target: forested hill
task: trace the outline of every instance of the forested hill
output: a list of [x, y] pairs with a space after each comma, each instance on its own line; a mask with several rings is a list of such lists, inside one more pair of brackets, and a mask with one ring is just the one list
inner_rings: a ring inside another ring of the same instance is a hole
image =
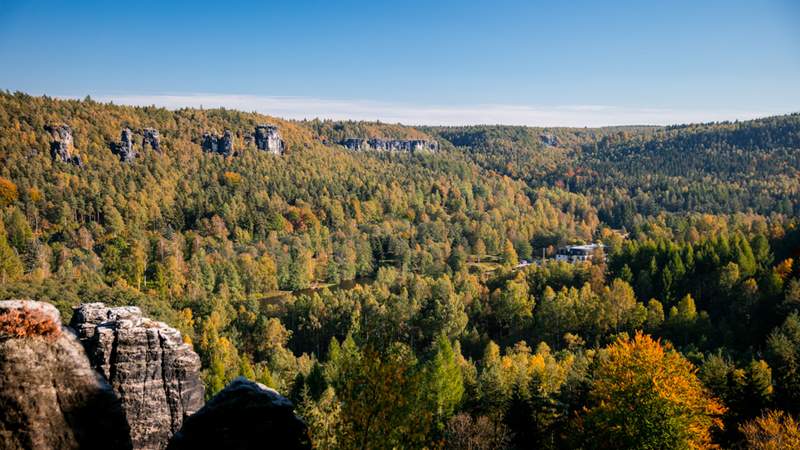
[[586, 164], [596, 164], [606, 170], [615, 170], [615, 175], [626, 173], [636, 176], [658, 174], [670, 177], [713, 177], [729, 182], [752, 177], [757, 174], [761, 177], [797, 177], [800, 161], [800, 114], [752, 121], [691, 126], [670, 127], [645, 136], [614, 135], [605, 137], [598, 142], [582, 146], [582, 156]]
[[800, 210], [800, 114], [754, 120], [666, 127], [624, 127], [593, 129], [498, 127], [433, 128], [429, 130], [463, 149], [479, 165], [527, 182], [531, 186], [557, 186], [589, 197], [603, 219], [614, 226], [633, 228], [642, 222], [641, 218], [663, 212], [698, 212], [715, 213], [754, 212], [768, 215], [772, 213], [796, 215]]
[[[92, 278], [89, 285], [122, 281], [139, 293], [159, 282], [160, 289], [167, 290], [195, 259], [219, 258], [227, 264], [237, 264], [236, 255], [247, 260], [248, 270], [274, 270], [269, 277], [236, 276], [235, 280], [247, 295], [306, 288], [316, 283], [336, 282], [373, 274], [380, 265], [391, 265], [437, 275], [449, 270], [452, 258], [464, 258], [476, 248], [481, 254], [498, 255], [508, 243], [530, 258], [530, 242], [540, 239], [552, 243], [591, 239], [599, 224], [596, 215], [585, 199], [553, 188], [531, 192], [523, 183], [483, 170], [445, 144], [439, 154], [354, 152], [332, 143], [343, 137], [426, 138], [427, 134], [408, 127], [375, 123], [293, 122], [239, 111], [186, 109], [173, 111], [152, 107], [133, 107], [5, 93], [0, 96], [0, 175], [9, 185], [3, 204], [16, 223], [25, 222], [18, 250], [25, 264], [24, 273], [38, 268], [47, 273], [63, 270]], [[112, 151], [123, 129], [157, 128], [161, 137], [161, 151], [144, 150], [133, 160], [125, 163]], [[246, 135], [259, 123], [275, 123], [286, 144], [286, 153], [278, 157], [245, 144]], [[49, 149], [53, 136], [44, 129], [61, 123], [71, 126], [75, 143], [71, 153], [81, 156], [82, 167], [51, 158]], [[219, 134], [231, 129], [236, 157], [202, 151], [202, 135], [207, 132]], [[265, 255], [268, 268], [249, 267]], [[155, 241], [160, 242], [157, 259], [152, 253]], [[186, 248], [187, 239], [198, 244]]]
[[[790, 415], [800, 414], [800, 202], [799, 115], [744, 122], [685, 126], [582, 129], [487, 126], [463, 127], [413, 127], [375, 122], [293, 121], [240, 111], [135, 107], [0, 92], [0, 299], [27, 298], [54, 303], [68, 321], [75, 305], [97, 301], [141, 307], [145, 314], [178, 329], [199, 354], [208, 397], [240, 375], [274, 387], [293, 400], [317, 448], [459, 448], [458, 443], [479, 448], [734, 448], [762, 440], [763, 430], [798, 430]], [[605, 244], [581, 261], [556, 261], [560, 246], [592, 242]], [[349, 138], [374, 139], [380, 150], [349, 150], [338, 143]]]

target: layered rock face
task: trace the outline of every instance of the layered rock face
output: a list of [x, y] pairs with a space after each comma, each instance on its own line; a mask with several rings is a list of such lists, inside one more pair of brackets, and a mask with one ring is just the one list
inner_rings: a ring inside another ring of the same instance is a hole
[[79, 155], [71, 155], [73, 148], [73, 137], [71, 128], [65, 124], [59, 125], [49, 125], [44, 128], [51, 134], [52, 138], [50, 145], [50, 150], [51, 158], [55, 161], [82, 166], [82, 161]]
[[411, 153], [424, 150], [434, 152], [439, 150], [438, 141], [417, 140], [381, 139], [348, 138], [341, 141], [340, 145], [352, 150], [372, 150], [392, 152], [406, 152]]
[[182, 341], [180, 333], [163, 323], [144, 318], [138, 307], [107, 307], [101, 303], [82, 304], [76, 308], [70, 325], [76, 330], [93, 367], [105, 376], [113, 389], [120, 397], [127, 421], [130, 427], [130, 436], [134, 449], [164, 449], [172, 434], [179, 430], [185, 418], [203, 406], [204, 388], [199, 375], [200, 361], [196, 353]]
[[268, 124], [258, 124], [255, 129], [254, 139], [257, 148], [260, 150], [266, 151], [276, 155], [280, 155], [284, 153], [284, 144], [279, 132], [277, 126]]
[[142, 148], [145, 149], [149, 145], [154, 151], [161, 152], [160, 141], [160, 136], [158, 130], [151, 128], [144, 128], [142, 131], [143, 138], [142, 141]]
[[174, 435], [168, 447], [169, 450], [183, 450], [203, 448], [236, 449], [258, 449], [269, 448], [293, 450], [311, 448], [306, 425], [294, 414], [292, 402], [268, 387], [241, 377], [231, 382], [227, 387], [216, 395], [200, 410], [185, 421], [180, 431]]
[[[92, 369], [81, 345], [70, 330], [61, 328], [58, 311], [51, 304], [28, 301], [0, 301], [0, 449], [131, 449], [128, 426], [118, 397], [102, 377]], [[8, 335], [8, 324], [2, 321], [15, 311], [27, 314], [30, 334]], [[41, 318], [45, 318], [45, 322], [50, 328], [43, 328]], [[36, 334], [43, 329], [49, 330], [48, 334]]]

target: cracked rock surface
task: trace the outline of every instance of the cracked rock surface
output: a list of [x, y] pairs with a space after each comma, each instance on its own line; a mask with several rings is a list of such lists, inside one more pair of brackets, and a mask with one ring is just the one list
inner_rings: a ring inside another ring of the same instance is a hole
[[173, 434], [179, 430], [185, 418], [203, 406], [204, 388], [200, 378], [200, 359], [190, 346], [184, 343], [179, 332], [163, 323], [143, 317], [139, 307], [108, 307], [101, 303], [87, 303], [75, 308], [71, 324], [83, 344], [92, 367], [105, 377], [119, 397], [130, 429], [130, 435], [134, 449], [164, 449]]

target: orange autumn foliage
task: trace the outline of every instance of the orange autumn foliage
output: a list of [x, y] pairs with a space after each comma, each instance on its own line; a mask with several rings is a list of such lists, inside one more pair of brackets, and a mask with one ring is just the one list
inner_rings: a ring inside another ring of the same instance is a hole
[[768, 411], [764, 415], [744, 424], [740, 426], [740, 430], [745, 437], [747, 448], [758, 450], [784, 450], [800, 448], [800, 422], [791, 416], [782, 411]]
[[6, 206], [13, 203], [17, 200], [19, 195], [17, 186], [12, 181], [2, 177], [0, 177], [0, 207]]
[[697, 449], [718, 448], [712, 441], [712, 429], [722, 429], [721, 416], [727, 409], [708, 392], [696, 375], [696, 368], [669, 344], [664, 344], [638, 331], [634, 339], [622, 338], [606, 348], [594, 373], [594, 383], [590, 392], [591, 402], [594, 406], [587, 410], [584, 418], [589, 434], [615, 448], [688, 448]]
[[0, 338], [22, 338], [36, 336], [41, 336], [49, 340], [53, 340], [60, 336], [61, 331], [59, 324], [55, 323], [48, 315], [38, 310], [26, 308], [12, 309], [0, 314]]
[[231, 186], [236, 186], [240, 184], [242, 179], [241, 175], [239, 173], [228, 171], [227, 170], [224, 174], [225, 183]]

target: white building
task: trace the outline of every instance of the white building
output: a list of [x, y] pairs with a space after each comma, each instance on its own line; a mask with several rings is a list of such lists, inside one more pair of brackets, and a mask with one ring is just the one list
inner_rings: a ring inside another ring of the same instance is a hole
[[592, 243], [594, 244], [580, 245], [573, 245], [560, 248], [556, 254], [555, 259], [558, 261], [564, 261], [572, 263], [592, 260], [592, 258], [596, 250], [605, 248], [604, 244], [600, 244]]

